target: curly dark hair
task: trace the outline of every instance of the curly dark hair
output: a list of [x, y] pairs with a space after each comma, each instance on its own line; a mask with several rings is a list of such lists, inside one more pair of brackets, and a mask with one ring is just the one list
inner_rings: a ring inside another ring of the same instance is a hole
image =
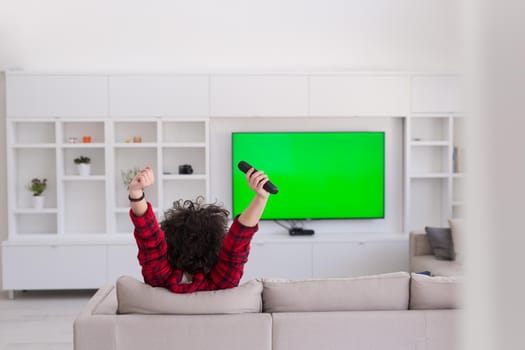
[[227, 230], [229, 211], [218, 205], [203, 203], [204, 198], [199, 197], [194, 201], [181, 199], [173, 203], [173, 207], [164, 213], [165, 219], [159, 224], [164, 232], [168, 248], [167, 255], [169, 263], [175, 268], [193, 274], [202, 270], [206, 275], [217, 262], [220, 249]]

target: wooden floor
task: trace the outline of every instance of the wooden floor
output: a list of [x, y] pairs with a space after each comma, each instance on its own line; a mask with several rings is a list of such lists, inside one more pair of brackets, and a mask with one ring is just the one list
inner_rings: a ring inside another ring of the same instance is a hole
[[0, 291], [0, 350], [73, 350], [73, 321], [95, 291], [46, 291], [16, 292], [14, 300], [9, 300], [6, 292]]

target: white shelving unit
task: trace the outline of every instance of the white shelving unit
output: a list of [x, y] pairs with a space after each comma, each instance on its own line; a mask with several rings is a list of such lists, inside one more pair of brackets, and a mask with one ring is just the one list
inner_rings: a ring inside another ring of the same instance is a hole
[[[3, 288], [12, 290], [96, 288], [124, 274], [140, 276], [136, 247], [133, 240], [126, 189], [121, 178], [121, 171], [150, 164], [156, 174], [156, 184], [145, 191], [159, 218], [175, 199], [210, 195], [210, 118], [291, 117], [332, 118], [400, 118], [404, 123], [403, 158], [404, 180], [402, 225], [374, 240], [369, 233], [357, 240], [354, 235], [326, 235], [307, 240], [287, 237], [255, 239], [244, 278], [276, 275], [287, 278], [342, 276], [384, 272], [408, 268], [407, 231], [430, 225], [446, 225], [447, 218], [461, 216], [465, 205], [462, 191], [466, 177], [462, 169], [454, 169], [452, 158], [454, 147], [463, 148], [464, 119], [460, 114], [457, 77], [389, 72], [382, 73], [300, 74], [219, 74], [213, 75], [135, 74], [56, 74], [19, 72], [7, 74], [7, 154], [9, 239], [2, 243]], [[33, 177], [48, 178], [44, 209], [33, 209], [30, 193], [25, 188]], [[78, 176], [72, 160], [81, 154], [92, 159], [91, 176]], [[194, 171], [191, 175], [178, 174], [178, 165], [191, 164]], [[297, 264], [288, 264], [289, 256], [298, 256]], [[82, 143], [82, 137], [91, 135], [91, 143]], [[70, 138], [76, 138], [77, 143], [70, 143]]]
[[[147, 196], [159, 214], [171, 206], [171, 201], [180, 198], [208, 197], [208, 119], [183, 119], [157, 118], [139, 122], [135, 121], [87, 119], [75, 120], [60, 118], [29, 120], [17, 118], [8, 120], [9, 139], [8, 144], [9, 163], [14, 165], [10, 182], [10, 198], [15, 198], [10, 204], [10, 221], [9, 239], [15, 240], [26, 233], [46, 239], [59, 237], [65, 239], [71, 235], [79, 235], [87, 241], [97, 241], [99, 237], [132, 232], [130, 224], [123, 225], [123, 221], [129, 222], [127, 192], [121, 178], [121, 171], [151, 164], [156, 174], [157, 181], [153, 188], [147, 188]], [[48, 186], [45, 192], [46, 201], [44, 209], [32, 209], [30, 194], [25, 188], [33, 177], [47, 179]], [[81, 155], [91, 158], [91, 176], [78, 176], [73, 159]], [[179, 164], [193, 164], [195, 175], [178, 175]], [[81, 140], [83, 135], [91, 135], [92, 143], [67, 143], [70, 138]], [[133, 137], [141, 136], [142, 142], [132, 142]]]
[[[8, 74], [7, 91], [8, 103], [7, 126], [8, 209], [9, 227], [8, 240], [2, 243], [3, 257], [3, 287], [8, 290], [95, 288], [123, 274], [130, 274], [140, 277], [136, 248], [131, 234], [133, 230], [129, 217], [129, 205], [126, 188], [121, 177], [121, 171], [151, 164], [156, 173], [157, 182], [145, 192], [159, 217], [178, 198], [209, 197], [209, 125], [207, 116], [196, 116], [189, 111], [189, 117], [152, 115], [123, 117], [111, 115], [108, 91], [109, 80], [107, 76], [28, 74]], [[31, 193], [25, 188], [33, 178], [47, 179], [44, 209], [33, 209]], [[73, 159], [81, 155], [91, 158], [91, 175], [79, 176]], [[192, 164], [195, 175], [178, 175], [178, 166], [182, 164]], [[91, 136], [90, 142], [83, 143], [83, 136]], [[126, 98], [124, 93], [118, 97]]]
[[464, 207], [463, 182], [465, 177], [463, 159], [454, 160], [457, 150], [462, 159], [465, 150], [464, 117], [460, 110], [459, 100], [456, 95], [459, 89], [457, 77], [413, 76], [411, 83], [411, 112], [406, 119], [405, 140], [406, 145], [405, 154], [405, 227], [406, 231], [420, 230], [426, 226], [448, 226], [448, 219], [463, 217]]

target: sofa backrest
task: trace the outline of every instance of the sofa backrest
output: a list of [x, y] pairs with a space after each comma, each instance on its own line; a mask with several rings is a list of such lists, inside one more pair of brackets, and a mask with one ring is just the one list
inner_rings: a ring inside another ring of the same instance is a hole
[[410, 257], [426, 255], [433, 255], [432, 248], [428, 239], [424, 231], [414, 231], [409, 233], [409, 253]]
[[432, 277], [412, 272], [410, 286], [410, 309], [430, 310], [443, 309], [457, 309], [462, 307], [461, 294], [461, 290], [464, 278], [461, 276], [436, 276]]
[[290, 280], [263, 279], [263, 312], [307, 312], [377, 310], [407, 310], [409, 301], [409, 286], [410, 276], [406, 271], [386, 274], [348, 278], [328, 279]]
[[224, 314], [298, 312], [361, 311], [375, 311], [421, 309], [455, 309], [461, 307], [461, 288], [463, 277], [431, 277], [414, 273], [398, 272], [385, 274], [349, 278], [327, 279], [292, 280], [262, 279], [249, 281], [235, 288], [209, 292], [200, 292], [189, 294], [175, 294], [163, 288], [154, 288], [130, 277], [121, 277], [117, 282], [116, 288], [110, 285], [99, 292], [100, 297], [93, 309], [93, 315], [114, 315], [118, 313], [188, 315], [203, 314]]
[[262, 302], [261, 298], [262, 284], [259, 280], [251, 280], [234, 288], [212, 291], [203, 291], [186, 294], [179, 294], [173, 293], [167, 289], [159, 287], [152, 287], [129, 276], [122, 276], [117, 281], [116, 285], [118, 304], [118, 313], [125, 314], [135, 313], [140, 314], [171, 314], [184, 315], [207, 314], [227, 314], [258, 313], [262, 311]]

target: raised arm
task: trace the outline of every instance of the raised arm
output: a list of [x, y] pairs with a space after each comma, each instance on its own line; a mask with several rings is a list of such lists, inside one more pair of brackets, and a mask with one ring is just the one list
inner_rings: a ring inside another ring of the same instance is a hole
[[254, 172], [253, 168], [246, 173], [246, 179], [248, 183], [250, 188], [255, 191], [255, 196], [249, 205], [242, 214], [238, 218], [239, 222], [245, 226], [251, 227], [256, 225], [259, 221], [262, 214], [265, 208], [269, 195], [267, 191], [263, 189], [264, 184], [269, 180], [267, 175], [266, 175], [261, 171]]
[[147, 166], [139, 172], [132, 180], [128, 186], [130, 205], [133, 212], [136, 216], [142, 216], [147, 212], [148, 206], [144, 196], [144, 188], [153, 185], [155, 181], [153, 172], [150, 166]]
[[150, 204], [145, 200], [143, 189], [154, 184], [154, 175], [151, 167], [147, 166], [138, 173], [130, 183], [128, 188], [131, 210], [130, 216], [135, 227], [134, 234], [138, 249], [138, 259], [142, 268], [142, 272], [145, 282], [153, 286], [164, 286], [166, 280], [171, 276], [173, 269], [170, 265], [167, 259], [167, 245], [164, 237], [164, 233], [159, 226], [157, 220]]
[[253, 168], [247, 172], [246, 177], [249, 187], [255, 192], [255, 196], [244, 212], [239, 217], [234, 219], [229, 231], [223, 241], [223, 245], [219, 253], [219, 260], [209, 274], [209, 279], [214, 285], [216, 289], [220, 289], [231, 288], [237, 286], [243, 274], [244, 266], [248, 260], [251, 239], [258, 229], [258, 222], [265, 208], [268, 199], [269, 193], [263, 189], [264, 184], [268, 181], [268, 177], [261, 171], [255, 172]]

